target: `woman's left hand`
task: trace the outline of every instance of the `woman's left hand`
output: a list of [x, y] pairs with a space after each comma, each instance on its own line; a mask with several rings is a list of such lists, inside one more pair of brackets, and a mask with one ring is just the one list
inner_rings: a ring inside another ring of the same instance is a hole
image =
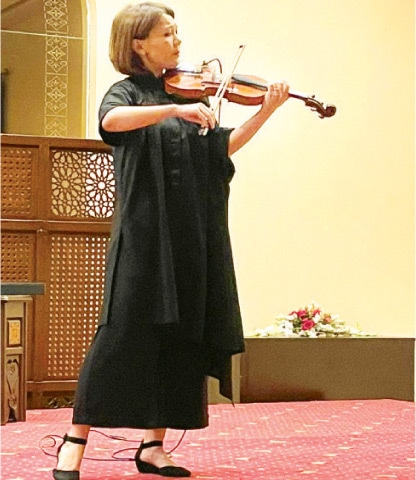
[[274, 111], [286, 101], [289, 97], [289, 85], [285, 82], [275, 82], [277, 83], [270, 84], [267, 92], [264, 97], [260, 110], [242, 125], [231, 132], [229, 143], [228, 154], [231, 155], [236, 152], [252, 138]]
[[270, 115], [289, 98], [289, 86], [286, 82], [282, 81], [268, 85], [269, 87], [263, 101], [261, 111], [266, 114]]

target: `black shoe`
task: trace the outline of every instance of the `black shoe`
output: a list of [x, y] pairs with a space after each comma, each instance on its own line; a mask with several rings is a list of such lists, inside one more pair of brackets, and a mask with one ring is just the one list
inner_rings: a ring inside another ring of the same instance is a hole
[[[146, 443], [142, 443], [137, 451], [135, 456], [135, 460], [137, 468], [140, 473], [158, 474], [167, 477], [191, 477], [191, 472], [183, 467], [173, 466], [167, 466], [159, 468], [154, 465], [144, 461], [140, 460], [140, 455], [142, 450], [158, 446], [159, 447], [163, 446], [163, 441], [153, 441]], [[58, 480], [73, 480], [71, 479], [65, 479], [55, 479]]]
[[[79, 475], [79, 471], [67, 471], [55, 469], [53, 471], [53, 478], [56, 480], [79, 480], [80, 476]], [[62, 447], [65, 442], [69, 442], [82, 445], [86, 445], [87, 441], [86, 439], [79, 438], [75, 437], [71, 437], [65, 434], [63, 438], [63, 442], [60, 446], [57, 451], [58, 457]]]

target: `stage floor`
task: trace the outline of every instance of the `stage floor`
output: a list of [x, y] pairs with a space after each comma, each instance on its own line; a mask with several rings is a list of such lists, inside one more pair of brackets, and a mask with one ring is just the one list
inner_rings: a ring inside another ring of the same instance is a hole
[[[192, 470], [192, 478], [209, 480], [369, 480], [386, 479], [415, 480], [415, 405], [411, 402], [392, 400], [344, 400], [340, 401], [326, 401], [240, 404], [232, 405], [225, 404], [209, 405], [210, 425], [207, 429], [186, 432], [184, 439], [172, 455], [176, 462]], [[41, 439], [48, 434], [62, 436], [69, 428], [72, 413], [70, 409], [27, 411], [27, 422], [9, 423], [1, 427], [1, 480], [40, 480], [52, 478], [51, 471], [55, 465], [55, 458], [45, 455], [39, 447]], [[112, 480], [130, 478], [153, 480], [164, 477], [138, 474], [133, 461], [104, 461], [84, 460], [81, 471], [81, 480]], [[103, 433], [126, 437], [130, 442], [111, 439], [92, 431], [85, 456], [97, 459], [110, 459], [114, 452], [127, 448], [136, 449], [141, 437], [141, 430], [117, 429], [96, 429]], [[181, 437], [182, 431], [170, 431], [166, 440], [166, 449], [172, 449]], [[122, 453], [123, 458], [134, 457], [134, 449]], [[55, 455], [56, 447], [45, 449]], [[44, 441], [43, 445], [51, 445], [51, 441]]]

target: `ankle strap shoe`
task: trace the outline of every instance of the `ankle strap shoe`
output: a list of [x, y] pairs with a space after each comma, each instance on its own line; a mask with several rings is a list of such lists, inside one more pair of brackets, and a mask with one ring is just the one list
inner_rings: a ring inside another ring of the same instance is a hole
[[[55, 469], [53, 471], [53, 476], [54, 480], [80, 480], [80, 471], [67, 471]], [[63, 442], [59, 447], [57, 451], [57, 455], [58, 457], [64, 443], [69, 442], [82, 445], [87, 445], [87, 440], [82, 438], [72, 437], [65, 434], [63, 438]]]
[[[135, 461], [138, 471], [141, 473], [157, 474], [166, 477], [171, 477], [182, 478], [191, 476], [191, 472], [183, 467], [175, 466], [167, 466], [159, 468], [154, 465], [144, 461], [140, 460], [141, 452], [145, 449], [155, 447], [162, 447], [164, 442], [156, 440], [146, 443], [142, 443], [136, 453], [135, 457]], [[57, 479], [60, 480], [68, 480], [66, 479]]]

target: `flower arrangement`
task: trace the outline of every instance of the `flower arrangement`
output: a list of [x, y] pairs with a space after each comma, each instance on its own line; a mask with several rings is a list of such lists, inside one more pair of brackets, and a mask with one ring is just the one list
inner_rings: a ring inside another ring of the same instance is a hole
[[371, 336], [372, 334], [364, 332], [357, 328], [347, 326], [344, 321], [340, 319], [338, 315], [331, 314], [322, 309], [318, 304], [313, 303], [305, 307], [294, 311], [287, 315], [280, 314], [276, 318], [275, 324], [265, 328], [255, 330], [247, 337], [307, 337], [311, 338], [322, 337], [340, 337], [363, 336]]

